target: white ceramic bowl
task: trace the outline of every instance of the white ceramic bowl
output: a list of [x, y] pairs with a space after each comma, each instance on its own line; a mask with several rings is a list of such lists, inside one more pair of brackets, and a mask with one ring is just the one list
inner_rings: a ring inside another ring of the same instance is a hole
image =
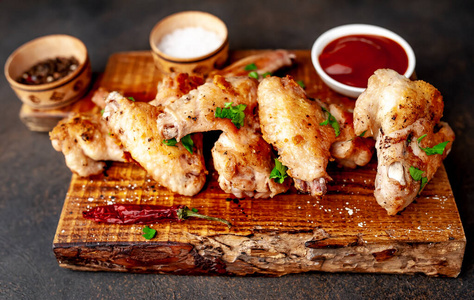
[[315, 42], [312, 47], [311, 54], [312, 62], [318, 74], [325, 84], [335, 91], [341, 94], [349, 97], [356, 98], [366, 89], [347, 85], [337, 81], [324, 72], [319, 62], [319, 57], [325, 47], [334, 40], [349, 35], [355, 35], [362, 34], [383, 36], [397, 42], [405, 51], [408, 57], [408, 66], [404, 75], [409, 78], [411, 77], [414, 71], [416, 62], [415, 55], [411, 47], [403, 38], [391, 31], [384, 28], [372, 25], [360, 24], [349, 24], [336, 27], [329, 30], [322, 34]]

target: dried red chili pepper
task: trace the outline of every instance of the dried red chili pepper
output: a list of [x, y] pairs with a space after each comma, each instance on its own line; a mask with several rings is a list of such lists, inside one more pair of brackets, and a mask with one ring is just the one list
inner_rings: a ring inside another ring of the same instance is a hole
[[83, 213], [84, 218], [93, 220], [97, 222], [113, 224], [149, 224], [170, 221], [175, 221], [180, 222], [192, 217], [200, 218], [212, 221], [217, 221], [226, 224], [230, 229], [231, 223], [226, 220], [200, 214], [183, 205], [169, 206], [152, 205], [130, 204], [115, 204], [113, 205], [99, 206]]

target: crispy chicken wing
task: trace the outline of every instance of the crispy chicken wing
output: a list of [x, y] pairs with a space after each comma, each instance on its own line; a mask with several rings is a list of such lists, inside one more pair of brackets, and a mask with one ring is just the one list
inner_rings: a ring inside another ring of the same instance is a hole
[[303, 90], [292, 78], [287, 76], [286, 78], [270, 77], [263, 80], [260, 84], [258, 90], [259, 115], [263, 138], [277, 149], [281, 163], [288, 168], [288, 173], [295, 181], [295, 187], [304, 192], [308, 192], [315, 196], [324, 194], [326, 190], [326, 183], [330, 178], [326, 171], [327, 164], [330, 157], [329, 149], [335, 138], [335, 130], [330, 126], [319, 125], [327, 119], [326, 114], [317, 102], [309, 100]]
[[340, 103], [338, 104], [330, 104], [328, 108], [329, 112], [333, 115], [338, 122], [340, 127], [340, 135], [336, 137], [336, 139], [330, 148], [331, 155], [341, 167], [354, 168], [358, 166], [363, 166], [370, 162], [374, 152], [375, 141], [370, 138], [366, 138], [356, 135], [354, 131], [353, 120], [353, 114], [349, 108]]
[[[374, 75], [370, 77], [366, 91], [360, 95], [357, 100], [354, 112], [354, 125], [356, 135], [365, 132], [367, 136], [373, 136], [376, 140], [378, 163], [374, 194], [378, 203], [387, 210], [389, 215], [393, 215], [402, 210], [412, 202], [422, 189], [422, 182], [431, 180], [440, 165], [449, 152], [454, 138], [454, 133], [447, 123], [440, 122], [444, 106], [442, 97], [438, 90], [428, 83], [421, 81], [412, 81], [392, 70], [382, 69], [376, 71]], [[442, 154], [429, 155], [419, 147], [425, 148], [434, 146], [447, 140], [448, 142]], [[412, 172], [416, 169], [421, 170], [423, 179], [414, 180]], [[419, 143], [418, 138], [426, 134]]]
[[111, 92], [106, 100], [106, 105], [103, 117], [108, 127], [127, 149], [133, 159], [138, 163], [160, 184], [179, 194], [190, 196], [197, 194], [204, 185], [207, 173], [202, 152], [201, 138], [193, 139], [195, 146], [192, 155], [180, 142], [173, 146], [168, 146], [163, 143], [163, 137], [157, 127], [155, 121], [161, 112], [159, 108], [146, 103], [129, 101], [117, 92]]
[[245, 126], [236, 133], [232, 132], [226, 132], [222, 133], [212, 149], [212, 154], [215, 168], [219, 174], [218, 182], [220, 186], [225, 192], [234, 194], [237, 197], [241, 197], [268, 198], [287, 191], [290, 185], [290, 180], [286, 180], [281, 184], [269, 178], [274, 166], [274, 156], [270, 145], [263, 140], [261, 133], [250, 126]]
[[54, 149], [64, 154], [66, 163], [72, 172], [84, 177], [97, 174], [102, 172], [105, 166], [104, 161], [124, 161], [124, 152], [120, 142], [110, 135], [108, 129], [105, 124], [101, 119], [100, 115], [91, 113], [89, 114], [78, 114], [62, 120], [57, 125], [49, 134]]
[[204, 79], [200, 76], [196, 75], [189, 75], [186, 73], [172, 73], [171, 75], [165, 76], [161, 82], [159, 82], [157, 89], [157, 94], [154, 100], [150, 101], [149, 104], [156, 106], [160, 105], [165, 107], [198, 87], [204, 83]]
[[105, 107], [105, 100], [107, 97], [109, 93], [109, 91], [102, 87], [99, 87], [94, 93], [91, 99], [92, 102], [102, 109]]
[[[227, 77], [248, 76], [249, 72], [256, 71], [260, 76], [268, 72], [272, 73], [284, 67], [292, 66], [295, 55], [285, 50], [273, 50], [260, 53], [255, 55], [251, 55], [239, 60], [232, 64], [221, 70], [217, 70], [211, 73], [209, 77], [211, 80], [215, 75], [219, 75]], [[246, 66], [251, 64], [255, 64], [255, 70], [246, 70]]]
[[257, 104], [256, 98], [257, 88], [257, 80], [247, 77], [237, 77], [225, 78], [216, 74], [213, 81], [200, 86], [196, 89], [165, 107], [163, 112], [158, 117], [157, 123], [161, 135], [166, 139], [176, 138], [178, 141], [188, 134], [196, 132], [203, 132], [215, 130], [221, 130], [225, 132], [229, 132], [238, 130], [231, 120], [226, 118], [215, 118], [215, 110], [219, 107], [224, 108], [226, 104], [231, 102], [235, 105], [243, 104], [247, 105], [244, 111], [245, 115], [249, 116], [254, 114], [254, 110]]

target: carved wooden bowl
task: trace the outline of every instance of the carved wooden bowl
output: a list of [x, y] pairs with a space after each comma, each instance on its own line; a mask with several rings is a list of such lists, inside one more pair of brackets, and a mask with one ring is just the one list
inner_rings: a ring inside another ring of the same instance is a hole
[[[21, 46], [12, 53], [7, 60], [4, 69], [5, 75], [11, 87], [15, 92], [19, 99], [29, 106], [36, 109], [54, 109], [68, 105], [81, 98], [88, 90], [92, 78], [91, 66], [86, 47], [80, 40], [74, 37], [66, 35], [49, 35], [37, 38]], [[73, 56], [78, 60], [78, 65], [73, 72], [64, 77], [52, 82], [33, 85], [26, 84], [18, 82], [17, 79], [26, 71], [39, 62], [49, 59], [53, 59], [57, 57], [70, 57]]]

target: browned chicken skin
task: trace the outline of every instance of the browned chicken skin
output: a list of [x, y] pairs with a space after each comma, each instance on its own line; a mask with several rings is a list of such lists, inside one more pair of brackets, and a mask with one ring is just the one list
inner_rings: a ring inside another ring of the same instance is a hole
[[237, 77], [225, 78], [216, 74], [213, 81], [200, 86], [196, 89], [165, 107], [163, 112], [158, 117], [157, 123], [162, 135], [167, 139], [175, 138], [179, 141], [182, 137], [194, 132], [204, 132], [216, 130], [220, 130], [228, 132], [237, 130], [236, 126], [228, 119], [215, 117], [215, 110], [219, 107], [223, 108], [226, 104], [231, 102], [235, 105], [243, 104], [247, 106], [244, 111], [246, 115], [252, 115], [256, 104], [257, 80], [247, 77]]
[[84, 177], [101, 173], [105, 166], [105, 161], [124, 161], [124, 151], [119, 141], [109, 134], [109, 131], [99, 114], [89, 113], [91, 114], [78, 114], [62, 120], [58, 124], [49, 134], [54, 149], [64, 154], [66, 163], [72, 172]]
[[108, 127], [122, 143], [135, 161], [139, 164], [160, 184], [179, 194], [190, 196], [197, 194], [204, 185], [207, 173], [202, 152], [202, 138], [193, 139], [195, 145], [193, 155], [185, 149], [181, 142], [173, 146], [168, 146], [163, 143], [164, 139], [157, 127], [155, 121], [161, 110], [154, 106], [141, 102], [133, 102], [116, 92], [111, 92], [106, 100], [106, 105], [103, 117]]
[[[292, 65], [296, 55], [285, 50], [274, 50], [260, 53], [255, 55], [251, 55], [239, 60], [232, 64], [221, 70], [217, 70], [209, 75], [209, 79], [213, 79], [215, 75], [220, 75], [226, 77], [231, 77], [248, 76], [249, 72], [256, 71], [260, 76], [266, 73], [272, 73], [284, 67], [288, 67]], [[256, 70], [246, 70], [246, 66], [250, 65], [255, 63]]]
[[157, 94], [154, 100], [150, 101], [149, 104], [156, 106], [160, 105], [164, 107], [172, 103], [204, 83], [204, 79], [200, 76], [194, 75], [189, 75], [185, 73], [172, 73], [171, 75], [165, 76], [161, 82], [159, 82], [157, 89]]
[[268, 198], [287, 191], [290, 186], [290, 180], [285, 180], [281, 185], [269, 177], [274, 166], [274, 156], [270, 145], [264, 141], [260, 133], [249, 126], [245, 126], [236, 134], [232, 132], [228, 133], [222, 133], [212, 149], [212, 154], [215, 168], [219, 174], [219, 185], [225, 192], [234, 194], [237, 197]]
[[355, 168], [358, 166], [363, 166], [370, 162], [375, 149], [374, 147], [375, 143], [374, 139], [361, 137], [355, 134], [353, 123], [353, 113], [349, 111], [349, 109], [342, 104], [330, 104], [328, 109], [338, 122], [340, 127], [340, 135], [336, 137], [336, 139], [330, 148], [331, 155], [340, 166], [351, 168]]
[[[253, 197], [271, 197], [279, 193], [287, 191], [289, 187], [288, 182], [280, 185], [269, 178], [274, 165], [271, 147], [263, 140], [259, 131], [259, 125], [255, 114], [257, 103], [257, 81], [247, 76], [225, 78], [216, 74], [213, 81], [200, 86], [186, 95], [164, 107], [164, 113], [159, 116], [157, 124], [166, 139], [174, 138], [178, 140], [189, 133], [219, 130], [223, 131], [212, 150], [215, 169], [219, 174], [219, 184], [225, 192], [232, 193], [238, 197], [248, 196]], [[231, 101], [233, 106], [242, 104], [246, 105], [244, 124], [240, 129], [227, 118], [215, 118], [215, 111], [218, 107], [223, 108]]]
[[258, 88], [259, 115], [263, 138], [277, 149], [281, 163], [288, 168], [288, 174], [294, 179], [296, 188], [304, 192], [310, 193], [314, 196], [323, 195], [326, 191], [326, 182], [331, 179], [327, 173], [326, 169], [330, 156], [329, 148], [335, 139], [335, 130], [330, 126], [319, 125], [327, 119], [326, 114], [318, 103], [307, 98], [304, 90], [289, 76], [285, 78], [271, 77], [263, 79]]
[[[440, 122], [444, 106], [442, 97], [438, 90], [428, 83], [421, 81], [412, 81], [392, 70], [383, 69], [377, 71], [369, 80], [367, 90], [358, 97], [354, 112], [354, 125], [356, 135], [365, 132], [365, 136], [376, 138], [376, 144], [378, 163], [374, 194], [378, 203], [387, 210], [388, 214], [393, 215], [402, 210], [411, 203], [421, 190], [421, 180], [414, 180], [410, 172], [410, 168], [420, 169], [427, 181], [431, 180], [440, 165], [449, 152], [454, 138], [454, 133], [447, 123]], [[436, 154], [428, 156], [421, 148], [432, 147], [444, 141], [449, 141], [442, 155]], [[427, 135], [418, 146], [417, 139], [425, 134]]]

